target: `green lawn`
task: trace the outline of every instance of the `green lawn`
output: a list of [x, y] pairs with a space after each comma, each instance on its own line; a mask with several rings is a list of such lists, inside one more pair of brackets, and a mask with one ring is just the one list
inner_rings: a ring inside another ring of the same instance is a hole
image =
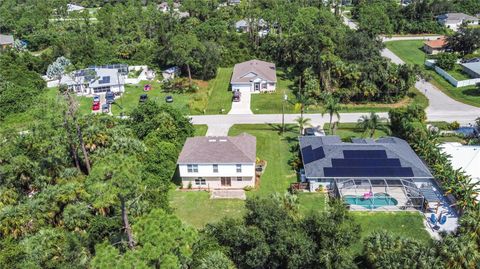
[[[263, 125], [235, 125], [229, 130], [229, 135], [235, 135], [246, 132], [257, 137], [257, 156], [261, 159], [267, 160], [267, 168], [261, 179], [259, 189], [247, 192], [247, 196], [267, 196], [275, 192], [284, 193], [292, 182], [297, 182], [296, 174], [287, 163], [291, 155], [289, 150], [291, 145], [296, 144], [297, 128], [293, 125], [287, 125], [287, 132], [283, 137], [279, 132], [279, 126]], [[223, 217], [241, 217], [244, 213], [244, 201], [234, 200], [210, 200], [207, 192], [200, 192], [171, 191], [171, 204], [176, 214], [185, 222], [198, 228], [202, 228], [205, 224], [218, 221]], [[362, 228], [361, 235], [363, 239], [375, 230], [386, 229], [398, 235], [403, 235], [421, 240], [430, 240], [424, 228], [420, 214], [403, 212], [395, 213], [385, 213], [381, 212], [369, 213], [363, 213], [351, 212]], [[327, 206], [325, 194], [320, 193], [298, 193], [300, 215], [304, 215], [311, 211], [325, 211]], [[355, 243], [353, 251], [358, 254], [364, 244], [360, 241]], [[358, 131], [351, 131], [355, 136], [359, 136]], [[346, 124], [345, 127], [352, 127]], [[380, 131], [377, 136], [381, 135]]]
[[260, 180], [260, 188], [249, 193], [253, 193], [263, 195], [267, 195], [276, 192], [284, 193], [289, 188], [290, 184], [297, 181], [296, 173], [288, 163], [289, 160], [292, 155], [289, 150], [297, 141], [298, 132], [296, 126], [292, 125], [287, 125], [285, 135], [279, 134], [280, 126], [274, 125], [267, 125], [260, 124], [256, 125], [233, 125], [229, 131], [229, 135], [237, 135], [244, 132], [254, 135], [257, 139], [257, 158], [267, 161], [267, 166], [265, 171]]
[[208, 126], [205, 124], [201, 124], [203, 125], [194, 125], [195, 131], [195, 136], [205, 136], [208, 129]]
[[[335, 133], [335, 135], [341, 136], [342, 140], [348, 141], [352, 138], [356, 138], [361, 137], [368, 138], [370, 134], [365, 134], [362, 130], [358, 128], [356, 123], [341, 123], [341, 121]], [[386, 132], [382, 130], [376, 130], [373, 138], [377, 138], [387, 136]], [[329, 130], [329, 123], [326, 123], [323, 128], [327, 134]]]
[[[480, 89], [474, 86], [456, 88], [433, 70], [427, 70], [428, 74], [430, 74], [432, 78], [430, 82], [450, 97], [456, 100], [470, 105], [480, 107]], [[411, 40], [407, 41], [391, 41], [385, 43], [388, 48], [407, 63], [419, 65], [422, 69], [426, 70], [424, 63], [425, 55], [421, 49], [423, 45], [423, 41], [419, 40]], [[464, 75], [455, 71], [453, 75], [459, 76], [459, 77]]]
[[[153, 100], [161, 104], [166, 104], [165, 97], [169, 95], [173, 97], [174, 101], [171, 105], [190, 115], [211, 114], [220, 114], [224, 109], [224, 113], [228, 113], [231, 107], [231, 93], [229, 90], [229, 84], [232, 68], [219, 68], [217, 77], [209, 81], [195, 81], [199, 86], [199, 90], [195, 93], [167, 93], [162, 91], [162, 83], [158, 82], [143, 81], [138, 85], [125, 85], [125, 92], [112, 106], [112, 112], [114, 115], [127, 114], [133, 110], [138, 104], [140, 95], [144, 94], [148, 95], [149, 100]], [[78, 97], [79, 107], [79, 112], [84, 113], [91, 113], [92, 97]], [[152, 90], [144, 93], [143, 88], [145, 84], [152, 84]]]
[[[259, 189], [247, 192], [247, 196], [258, 195], [266, 196], [275, 192], [284, 193], [289, 187], [291, 183], [297, 180], [295, 171], [291, 169], [288, 161], [291, 155], [289, 150], [291, 145], [297, 141], [295, 139], [298, 135], [296, 127], [292, 125], [288, 125], [286, 134], [282, 137], [279, 132], [279, 126], [261, 125], [233, 125], [229, 132], [229, 135], [235, 135], [246, 132], [257, 137], [257, 156], [263, 160], [267, 160], [267, 168], [261, 178]], [[171, 191], [173, 193], [171, 203], [174, 208], [177, 215], [186, 222], [197, 227], [202, 227], [205, 223], [218, 221], [222, 216], [241, 216], [244, 208], [244, 201], [234, 200], [210, 200], [206, 192], [193, 192]], [[325, 199], [322, 194], [300, 194], [299, 199], [304, 202], [300, 207], [300, 212], [305, 212], [316, 208], [324, 210]]]
[[361, 240], [355, 243], [353, 249], [354, 253], [360, 253], [363, 247], [364, 239], [375, 231], [387, 230], [395, 235], [403, 237], [427, 242], [432, 240], [425, 228], [423, 221], [422, 215], [416, 212], [352, 212], [355, 219], [361, 226]]
[[[254, 114], [273, 114], [282, 113], [282, 109], [284, 109], [286, 114], [299, 113], [295, 108], [296, 99], [293, 93], [293, 82], [288, 79], [283, 71], [277, 71], [277, 78], [278, 82], [276, 91], [272, 93], [266, 93], [252, 94], [251, 103], [251, 109]], [[428, 99], [422, 94], [415, 89], [411, 89], [407, 97], [400, 101], [394, 104], [367, 103], [363, 104], [343, 104], [340, 112], [387, 112], [393, 107], [400, 107], [405, 106], [411, 103], [417, 103], [425, 107], [428, 107]], [[310, 106], [305, 109], [305, 113], [321, 113], [323, 109], [322, 106]], [[288, 100], [284, 102], [284, 95], [287, 95]]]
[[209, 198], [210, 193], [202, 191], [194, 191], [190, 192], [184, 191], [170, 191], [171, 196], [170, 203], [176, 215], [186, 223], [198, 228], [203, 228], [208, 223], [212, 223], [217, 222], [224, 217], [241, 217], [245, 211], [244, 202], [243, 200], [225, 200], [217, 199], [213, 200]]
[[233, 68], [219, 68], [217, 74], [216, 78], [212, 79], [209, 83], [208, 90], [208, 104], [206, 108], [206, 114], [219, 114], [223, 113], [225, 114], [229, 112], [231, 108], [232, 97], [232, 93], [229, 91], [231, 75], [232, 75]]
[[471, 77], [463, 71], [462, 67], [458, 64], [455, 64], [455, 66], [453, 70], [447, 72], [451, 75], [457, 80], [461, 81], [462, 80], [466, 80], [471, 79]]

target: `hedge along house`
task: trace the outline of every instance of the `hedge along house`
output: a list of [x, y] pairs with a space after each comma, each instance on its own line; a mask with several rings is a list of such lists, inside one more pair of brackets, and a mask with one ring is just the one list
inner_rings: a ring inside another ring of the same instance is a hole
[[422, 209], [429, 203], [433, 203], [432, 207], [438, 204], [441, 200], [441, 192], [434, 182], [433, 177], [428, 168], [414, 152], [406, 141], [393, 137], [382, 138], [377, 140], [369, 139], [353, 139], [352, 143], [342, 142], [339, 136], [325, 136], [321, 137], [300, 137], [299, 139], [304, 172], [302, 176], [309, 185], [310, 191], [315, 191], [320, 188], [326, 188], [331, 195], [341, 198], [354, 210], [391, 210]]
[[244, 133], [237, 136], [207, 137], [195, 137], [187, 139], [177, 161], [181, 182], [183, 188], [214, 189], [242, 189], [247, 186], [254, 187], [256, 178], [255, 168], [256, 158], [256, 138], [248, 134]]
[[277, 79], [276, 74], [276, 67], [274, 63], [267, 62], [259, 60], [252, 60], [237, 64], [234, 67], [232, 76], [231, 81], [231, 85], [232, 91], [249, 91], [253, 93], [266, 92], [272, 92], [276, 90]]

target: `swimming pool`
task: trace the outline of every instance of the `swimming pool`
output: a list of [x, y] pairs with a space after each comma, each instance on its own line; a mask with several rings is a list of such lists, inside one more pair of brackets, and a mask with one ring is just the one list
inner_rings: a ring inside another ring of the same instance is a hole
[[385, 206], [394, 206], [398, 204], [398, 201], [387, 194], [385, 193], [376, 193], [373, 198], [366, 199], [361, 195], [356, 196], [354, 195], [347, 195], [343, 196], [343, 200], [347, 203], [351, 205], [358, 205], [364, 207], [368, 209], [374, 209], [379, 208]]
[[478, 134], [476, 129], [473, 127], [460, 127], [459, 129], [455, 130], [456, 133], [461, 134], [465, 136], [474, 136]]

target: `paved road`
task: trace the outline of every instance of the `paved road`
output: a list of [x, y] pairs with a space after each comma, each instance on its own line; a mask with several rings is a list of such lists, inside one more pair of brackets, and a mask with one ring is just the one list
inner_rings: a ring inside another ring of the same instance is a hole
[[[232, 125], [239, 124], [282, 124], [282, 114], [267, 114], [245, 115], [230, 114], [226, 115], [216, 115], [192, 116], [192, 124], [208, 124], [207, 136], [223, 136], [228, 134], [228, 131]], [[318, 129], [322, 129], [323, 125], [329, 121], [329, 116], [327, 115], [322, 116], [321, 114], [305, 114], [304, 117], [311, 119], [311, 124]], [[340, 122], [357, 122], [362, 115], [366, 115], [369, 113], [340, 113]], [[285, 124], [294, 124], [296, 119], [301, 115], [298, 114], [285, 114]], [[387, 118], [389, 114], [385, 113], [378, 113], [379, 116]], [[337, 120], [335, 116], [333, 121]]]

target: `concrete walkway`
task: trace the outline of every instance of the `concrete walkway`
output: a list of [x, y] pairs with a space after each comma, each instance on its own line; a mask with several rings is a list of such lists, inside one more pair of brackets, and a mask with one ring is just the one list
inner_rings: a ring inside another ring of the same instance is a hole
[[238, 102], [232, 102], [232, 107], [228, 114], [253, 114], [250, 108], [251, 98], [251, 94], [250, 90], [240, 90], [241, 94], [240, 101]]

